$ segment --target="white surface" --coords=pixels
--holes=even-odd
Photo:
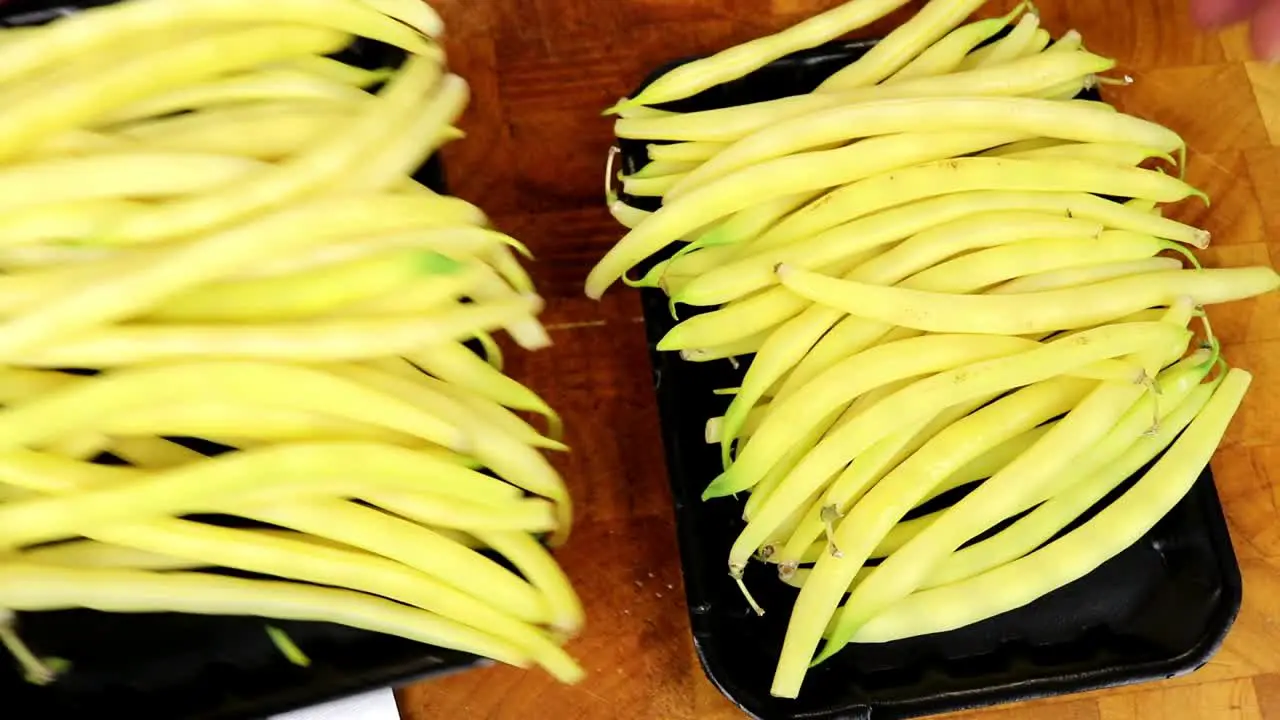
[[[392,689],[386,689],[349,698],[332,703],[276,716],[273,720],[401,720]]]

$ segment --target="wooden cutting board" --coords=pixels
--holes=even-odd
[[[532,270],[549,306],[544,317],[557,345],[536,355],[511,354],[511,372],[549,399],[564,415],[573,453],[560,461],[582,517],[570,545],[559,554],[588,606],[589,630],[570,647],[591,674],[577,687],[560,687],[542,673],[493,668],[420,685],[400,692],[401,713],[409,720],[610,720],[716,720],[742,717],[705,679],[694,655],[687,620],[655,403],[636,293],[617,287],[599,304],[582,297],[582,282],[590,266],[621,235],[602,202],[603,160],[612,141],[611,123],[598,112],[632,89],[651,69],[672,58],[713,51],[769,32],[839,3],[835,0],[432,0],[448,22],[450,64],[471,82],[474,98],[463,126],[469,137],[445,151],[452,191],[485,207],[499,227],[526,242],[539,257]],[[1280,66],[1249,61],[1245,32],[1200,33],[1187,18],[1183,0],[1037,0],[1046,27],[1056,34],[1078,28],[1091,50],[1116,58],[1137,83],[1105,93],[1120,109],[1166,124],[1184,135],[1190,146],[1189,179],[1215,199],[1210,211],[1188,202],[1175,215],[1213,231],[1214,246],[1201,256],[1212,267],[1280,262]],[[1255,385],[1214,464],[1245,579],[1244,607],[1224,650],[1202,671],[1175,681],[967,714],[963,720],[1280,720],[1280,293],[1215,309],[1212,318],[1229,360],[1255,372]],[[992,0],[985,14],[1003,14],[1013,2]]]

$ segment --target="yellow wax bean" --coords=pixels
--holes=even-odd
[[[78,536],[82,528],[163,516],[222,510],[233,493],[245,494],[260,488],[264,478],[272,479],[268,491],[355,497],[383,488],[401,492],[427,492],[480,503],[490,496],[497,505],[510,499],[507,485],[451,463],[437,461],[429,455],[391,446],[354,442],[332,443],[300,443],[220,456],[201,463],[116,482],[107,487],[58,498],[40,498],[0,506],[0,515],[6,522],[0,534],[0,547],[7,548]],[[10,464],[19,453],[8,451],[3,458],[6,483],[12,479]]]
[[[218,509],[324,538],[372,553],[365,562],[374,570],[377,564],[408,579],[401,568],[377,560],[379,555],[425,574],[415,582],[437,600],[410,602],[468,623],[463,593],[469,593],[520,620],[543,623],[550,613],[545,601],[529,584],[487,558],[421,526],[339,500],[289,498],[289,502],[229,502]],[[149,519],[144,523],[85,528],[88,537],[141,550],[167,552],[200,560],[213,559],[213,564],[274,574],[259,561],[245,560],[243,553],[287,553],[291,541],[281,542],[274,536],[204,527],[194,522]],[[61,482],[57,495],[108,488],[125,473],[121,471],[96,472],[94,466],[70,463],[63,468],[49,467]],[[304,569],[301,575],[284,575],[325,584],[326,579]],[[227,550],[219,553],[199,546],[211,544],[219,539],[227,540]],[[329,560],[339,566],[355,558],[331,554]],[[454,587],[444,588],[433,581],[424,585],[427,575]],[[491,591],[476,596],[469,582]],[[340,580],[332,584],[356,589],[359,584]],[[481,601],[478,610],[496,618]],[[148,475],[133,470],[135,483]],[[230,548],[237,544],[243,549],[239,555]]]
[[[32,163],[12,165],[0,172],[0,211],[9,212],[15,209],[31,210],[33,206],[119,198],[158,199],[213,191],[246,178],[263,169],[266,165],[248,159],[202,154],[168,153],[144,153],[98,155],[48,160]]]
[[[1015,242],[1026,237],[1047,238],[1085,237],[1099,233],[1102,225],[1082,219],[1031,213],[985,213],[945,224],[907,240],[899,246],[850,271],[846,277],[879,284],[892,284],[947,258],[973,249]],[[755,405],[761,395],[782,378],[782,374],[798,366],[845,313],[833,308],[818,305],[810,306],[776,332],[761,349],[743,381],[742,388],[726,413],[726,440],[732,441],[743,413]],[[781,291],[780,303],[794,303],[795,294],[778,287],[765,292]],[[841,343],[839,360],[863,348]],[[877,331],[868,328],[862,337],[867,344],[889,330]],[[792,375],[779,395],[790,394],[786,388],[803,384]],[[830,365],[824,361],[821,370]]]
[[[536,393],[492,367],[468,348],[456,342],[434,344],[421,350],[408,354],[407,358],[424,371],[448,383],[466,389],[506,407],[541,414],[547,421],[549,438],[560,439],[563,435],[563,424],[559,417]]]
[[[311,362],[366,359],[408,353],[426,345],[471,337],[477,331],[491,330],[534,315],[542,304],[537,298],[520,298],[506,302],[458,305],[421,318],[350,319],[245,325],[126,325],[85,333],[25,354],[13,356],[18,364],[37,367],[116,367],[155,362],[207,358]]]
[[[942,76],[954,73],[972,49],[985,42],[1005,28],[1027,9],[1027,2],[1016,5],[1005,17],[979,20],[957,28],[929,47],[907,65],[884,81],[887,85],[918,77]]]
[[[438,257],[435,253],[418,250],[403,250],[388,252],[344,264],[333,265],[287,277],[247,280],[203,287],[174,298],[147,314],[146,320],[161,322],[276,322],[316,317],[346,305],[404,288],[414,281],[430,277],[432,264]]]
[[[1093,265],[1113,261],[1137,260],[1152,257],[1162,251],[1181,249],[1176,244],[1145,235],[1120,231],[1106,231],[1095,237],[1086,238],[1031,240],[979,251],[943,263],[916,274],[902,283],[902,287],[940,292],[967,293],[1016,278],[1059,269]]]
[[[33,312],[0,325],[0,356],[7,356],[69,334],[140,313],[165,298],[239,270],[262,258],[276,256],[362,232],[377,233],[454,223],[439,214],[440,203],[435,199],[391,195],[338,198],[302,204],[261,218],[250,223],[171,248],[145,260],[129,271],[121,272],[47,304]]]
[[[640,177],[630,176],[623,179],[623,190],[626,194],[637,197],[662,197],[668,194],[671,189],[675,187],[684,176],[684,174],[673,174],[664,176],[650,177]]]
[[[1180,259],[1168,257],[1156,257],[1139,260],[1108,263],[1041,273],[1018,278],[987,290],[987,294],[1017,294],[1039,292],[1088,285],[1113,279],[1136,275],[1182,269],[1183,264]]]
[[[624,236],[590,272],[587,282],[587,295],[595,299],[632,267],[698,227],[765,200],[827,188],[933,159],[953,157],[1007,142],[1015,136],[1003,131],[974,131],[953,133],[936,133],[929,143],[920,143],[918,138],[908,134],[874,138],[846,148],[808,153],[777,159],[742,170],[704,186],[663,207],[644,223]]]
[[[1115,61],[1086,53],[1071,53],[1062,55],[1031,57],[1008,63],[1000,67],[933,77],[918,78],[904,82],[838,92],[797,96],[747,105],[658,118],[622,119],[615,123],[615,134],[620,138],[643,140],[673,140],[729,143],[775,125],[838,107],[916,98],[930,98],[937,102],[949,99],[988,96],[1011,96],[1026,95],[1055,87],[1066,81],[1077,79],[1113,68]]]
[[[1005,389],[1028,385],[1082,368],[1097,360],[1112,358],[1155,346],[1166,348],[1189,339],[1189,332],[1166,322],[1140,324],[1112,325],[1029,350],[944,371],[921,380],[887,398],[826,437],[796,467],[735,542],[729,559],[731,571],[738,574],[749,556],[803,497],[822,486],[852,459],[884,437],[909,424],[927,418],[932,408],[950,406]],[[734,493],[746,480],[748,484],[759,471],[743,457],[713,483],[706,494],[714,497]],[[760,441],[759,433],[752,444]]]
[[[629,229],[635,228],[650,217],[652,213],[632,206],[625,203],[620,200],[614,199],[608,203],[608,208],[611,214],[620,224]],[[624,277],[624,283],[628,279]]]
[[[502,433],[512,439],[533,447],[558,451],[567,451],[567,447],[558,441],[544,437],[526,421],[497,402],[468,389],[446,382],[441,382],[425,373],[405,358],[386,358],[364,362],[362,366],[379,372],[392,374],[400,378],[428,386],[434,391],[459,404],[489,424],[489,432]]]
[[[821,556],[797,601],[771,689],[772,694],[792,698],[798,693],[812,655],[849,582],[877,544],[927,488],[943,478],[930,473],[917,482],[880,482],[839,525],[834,542],[843,551],[843,557]],[[1106,420],[1115,420],[1146,391],[1141,385],[1100,384],[1063,419],[1050,434],[1001,473],[1006,476],[1035,461],[1046,475],[1067,464],[1088,444],[1107,432]],[[1015,425],[998,422],[995,412],[980,412],[948,429],[945,436],[959,447],[982,452],[1061,413],[1055,412],[1028,414],[1025,422]],[[868,584],[884,573],[877,569],[853,593],[854,598],[880,589],[875,585],[868,589]],[[839,645],[842,627],[824,647],[821,658],[829,656]],[[945,457],[963,462],[976,457],[978,452],[950,451]],[[1009,397],[1009,401],[1031,397],[1040,386],[1035,386]],[[936,522],[910,542],[915,543],[937,527]],[[1058,455],[1049,454],[1049,447],[1062,450]],[[948,472],[957,468],[958,463],[945,468]],[[990,407],[997,408],[1006,403],[1000,402]]]
[[[203,110],[181,115],[132,124],[118,129],[115,136],[152,150],[216,153],[273,161],[294,155],[332,135],[354,116],[354,107],[328,103],[302,103],[251,103],[244,106]]]
[[[905,203],[956,193],[988,190],[1054,192],[1064,193],[1085,192],[1152,199],[1161,202],[1173,202],[1202,194],[1181,180],[1153,171],[1053,157],[1028,160],[974,157],[924,164],[868,178],[833,191],[820,203],[814,203],[793,215],[773,230],[775,237],[764,239],[760,247],[769,247],[771,243],[783,244],[786,240],[800,239]]]
[[[771,331],[767,329],[761,332],[723,344],[684,350],[680,351],[682,359],[691,362],[707,362],[724,359],[740,357],[756,353],[768,339]]]
[[[449,138],[448,131],[465,110],[470,94],[469,86],[459,76],[449,75],[441,81],[431,101],[412,117],[408,123],[395,130],[390,141],[384,147],[365,158],[334,186],[335,191],[373,191],[386,189],[405,176],[411,175],[429,159]],[[413,1],[414,5],[427,6]]]
[[[540,452],[514,438],[493,431],[491,425],[475,412],[440,389],[444,384],[427,377],[414,381],[362,366],[349,365],[331,368],[342,376],[389,395],[403,398],[419,407],[439,409],[451,418],[467,434],[470,445],[465,451],[508,482],[556,502],[561,515],[556,540],[567,539],[572,524],[572,505],[562,478]]]
[[[552,624],[555,629],[571,637],[578,634],[585,623],[585,612],[580,600],[563,571],[542,545],[525,533],[502,531],[477,531],[476,536],[481,542],[502,554],[543,594],[552,614]]]
[[[1096,454],[1091,454],[1087,469],[1071,467],[1054,483],[1061,492],[1056,492],[1042,505],[994,537],[958,550],[937,566],[920,588],[927,589],[961,581],[1015,560],[1041,545],[1103,498],[1117,486],[1150,462],[1173,441],[1204,407],[1213,392],[1214,384],[1198,385],[1204,374],[1200,372],[1189,385],[1179,389],[1178,393],[1161,397],[1162,412],[1159,423],[1149,435],[1141,435],[1109,463],[1095,461]]]
[[[450,224],[392,233],[356,236],[315,248],[302,256],[283,256],[261,263],[239,275],[246,278],[253,278],[286,275],[322,268],[396,249],[431,249],[464,264],[473,258],[487,262],[490,253],[508,243],[522,250],[523,246],[508,236],[496,231],[467,224],[478,219],[473,205],[444,196],[437,196],[423,201],[438,205],[437,215],[452,216]],[[455,273],[461,276],[478,270],[486,277],[496,277],[487,269],[465,265]],[[438,265],[443,270],[454,271],[451,263],[437,261],[423,264]],[[438,271],[435,277],[441,281],[456,274],[452,272],[440,275]]]
[[[698,162],[679,161],[652,160],[635,173],[623,177],[634,179],[643,179],[656,178],[671,175],[679,175],[689,172],[702,164]]]
[[[834,92],[844,89],[872,85],[882,82],[963,22],[965,18],[984,4],[986,0],[932,0],[915,15],[890,33],[860,58],[822,83],[816,92]]]
[[[685,142],[672,144],[651,144],[647,146],[648,155],[655,162],[696,162],[700,163],[711,158],[728,147],[729,143],[703,142]]]
[[[611,111],[642,105],[655,105],[693,96],[705,89],[736,79],[796,51],[817,46],[872,23],[906,4],[906,0],[850,0],[830,10],[807,19],[781,32],[732,47],[709,57],[683,65],[662,76],[635,97],[619,102]]]
[[[323,54],[340,50],[351,37],[341,32],[297,25],[265,25],[247,29],[231,30],[179,42],[174,47],[126,61],[74,81],[29,89],[26,93],[7,93],[4,98],[8,109],[0,125],[0,157],[11,157],[22,149],[65,130],[73,129],[95,116],[160,91],[234,71],[300,55]],[[69,27],[72,34],[89,13],[81,13],[49,29],[54,32],[0,50],[0,79],[15,77],[22,61],[15,54],[45,62],[59,57],[56,35]],[[95,25],[92,32],[98,32],[103,25]],[[17,64],[8,64],[9,57]]]
[[[36,204],[7,210],[0,220],[0,246],[17,246],[51,242],[55,243],[91,241],[102,227],[109,226],[144,211],[144,205],[140,202],[115,198],[70,201],[66,203]]]
[[[1083,576],[1140,539],[1187,494],[1214,453],[1253,378],[1246,372],[1232,369],[1218,387],[1210,401],[1160,461],[1131,490],[1078,529],[1034,553],[965,581],[918,593],[871,620],[855,637],[855,642],[881,642],[915,635],[941,632],[968,625],[1024,605]]]
[[[838,370],[834,369],[809,386],[810,390],[776,406],[737,460],[704,494],[704,499],[723,496],[727,488],[736,488],[732,492],[753,486],[787,448],[792,437],[832,411],[842,402],[852,401],[863,393],[890,382],[923,374],[940,372],[972,362],[1016,354],[1038,346],[1022,339],[950,335],[921,337],[870,349],[847,360]]]
[[[772,328],[799,314],[812,304],[806,300],[779,287],[767,289],[759,293],[735,301],[716,311],[695,316],[680,323],[665,335],[658,345],[659,351],[680,350],[730,343]],[[876,252],[870,251],[844,260],[829,270],[836,274],[852,273]]]
[[[1066,143],[1058,145],[1016,152],[1003,153],[1000,157],[1028,160],[1051,158],[1073,159],[1102,164],[1113,164],[1121,166],[1136,166],[1152,158],[1160,159],[1175,167],[1177,163],[1169,153],[1157,149],[1122,143]]]
[[[43,28],[18,42],[0,47],[0,81],[9,81],[81,55],[87,51],[109,46],[130,35],[162,35],[194,26],[234,27],[239,24],[293,23],[338,29],[396,45],[412,52],[432,52],[432,46],[413,31],[363,4],[348,0],[277,0],[267,5],[249,0],[189,0],[180,4],[159,0],[146,0],[94,8],[77,13]],[[271,45],[269,37],[259,41]]]
[[[558,526],[555,505],[545,500],[532,498],[506,502],[498,505],[483,505],[462,500],[447,499],[426,493],[398,492],[367,489],[360,492],[360,499],[391,512],[427,525],[470,532],[493,530],[539,534],[554,532]]]
[[[165,571],[189,570],[207,567],[206,563],[133,549],[127,547],[91,541],[74,541],[35,549],[4,557],[5,562],[19,561],[39,565],[66,568],[82,568]]]
[[[114,111],[96,122],[100,124],[114,124],[190,110],[259,101],[308,100],[355,103],[361,103],[369,97],[357,87],[294,71],[266,69],[255,71],[180,88],[145,99]]]
[[[434,60],[414,55],[374,101],[365,105],[343,131],[243,182],[224,190],[166,204],[108,231],[107,235],[116,242],[150,242],[181,237],[225,227],[243,218],[284,205],[326,186],[360,161],[380,140],[387,127],[405,124],[424,104],[422,97],[440,80],[440,65]]]
[[[834,108],[779,124],[744,138],[688,175],[666,196],[675,198],[733,172],[766,161],[833,143],[895,132],[931,133],[967,130],[1002,130],[1016,135],[1057,137],[1084,143],[1107,142],[1149,146],[1160,152],[1174,151],[1183,145],[1181,138],[1161,126],[1133,117],[1087,106],[1065,105],[1059,102],[1025,98],[946,98],[881,101]]]
[[[91,429],[100,417],[171,403],[177,397],[188,403],[241,403],[248,406],[265,406],[339,417],[410,434],[445,447],[465,448],[469,441],[462,429],[424,409],[417,408],[395,397],[313,369],[279,364],[240,362],[195,362],[122,370],[87,379],[81,379],[17,405],[0,409],[0,427],[6,431],[2,444],[9,448],[58,436],[79,429]]]
[[[916,507],[924,504],[949,491],[990,477],[1002,469],[1028,449],[1055,425],[1051,422],[1030,430],[999,445],[971,461],[933,488]]]
[[[1280,275],[1268,267],[1202,270],[1179,270],[1125,277],[1083,287],[1009,296],[975,296],[925,292],[842,281],[783,266],[780,270],[784,284],[808,298],[877,321],[934,332],[969,332],[1020,335],[1091,326],[1188,295],[1202,306],[1233,301],[1268,293],[1280,287]]]
[[[808,515],[776,556],[781,576],[789,575],[802,560],[809,547],[827,530],[822,518],[823,508],[833,507],[841,515],[845,514],[867,490],[920,449],[936,435],[992,400],[988,395],[975,400],[945,409],[935,417],[908,426],[878,442],[854,460],[824,492],[819,502],[814,504]],[[1086,381],[1067,381],[1086,385]]]
[[[427,644],[473,652],[521,667],[529,665],[528,656],[511,643],[425,611],[357,592],[283,582],[248,580],[197,573],[153,573],[144,571],[49,567],[23,563],[0,564],[0,607],[21,611],[53,611],[80,607],[109,612],[182,612],[192,614],[256,616],[308,621],[335,622],[354,627],[408,638]]]
[[[962,61],[959,67],[963,69],[972,69],[980,67],[993,67],[1026,55],[1030,55],[1043,50],[1043,45],[1035,49],[1033,44],[1040,26],[1040,16],[1033,10],[1021,18],[1010,33],[1003,38],[974,52]],[[1046,33],[1046,44],[1048,38]]]
[[[1069,214],[1073,217],[1101,222],[1108,228],[1143,233],[1201,247],[1208,245],[1209,233],[1085,193],[978,191],[951,194],[907,204],[834,227],[828,231],[708,270],[686,286],[676,299],[687,304],[703,306],[723,303],[777,282],[776,267],[781,263],[804,268],[824,267],[852,254],[894,243],[943,224],[982,213],[998,211],[1025,211]]]
[[[236,513],[251,519],[342,543],[417,570],[510,616],[526,622],[541,623],[551,620],[551,610],[544,596],[528,582],[485,556],[419,524],[344,500],[306,499],[245,506]]]
[[[839,614],[819,661],[839,651],[865,622],[890,604],[923,585],[931,572],[965,541],[1004,518],[1028,508],[1057,493],[1050,489],[1058,475],[1080,477],[1091,475],[1119,457],[1132,442],[1150,428],[1151,409],[1141,388],[1110,383],[1101,385],[1065,417],[1037,443],[952,508],[944,512],[861,582]],[[1211,369],[1215,360],[1201,357],[1173,369],[1162,378],[1174,405]],[[834,576],[828,567],[820,567],[810,579],[809,588],[828,597],[843,590],[825,585]],[[1083,471],[1076,476],[1075,467]]]
[[[714,225],[697,237],[693,244],[704,246],[731,245],[727,255],[736,256],[750,251],[755,239],[765,233],[780,220],[820,195],[821,191],[807,191],[778,197],[766,202],[738,211],[725,221]],[[672,270],[687,274],[685,267],[679,267]]]
[[[421,446],[423,441],[413,436],[379,427],[315,413],[276,409],[268,407],[209,402],[145,408],[99,419],[96,424],[100,430],[116,439],[159,436],[205,438],[227,436],[249,439],[278,441],[299,440],[358,440],[379,441],[408,447]]]
[[[181,520],[166,519],[134,524],[117,524],[88,531],[96,538],[141,549],[212,560],[213,564],[313,583],[351,589],[370,587],[377,594],[436,613],[451,620],[507,638],[558,677],[568,680],[581,674],[572,660],[533,625],[490,604],[496,592],[486,592],[485,600],[453,588],[427,574],[370,554],[325,547],[310,543],[299,543],[284,537],[265,535],[245,535],[237,531]],[[545,616],[545,602],[540,609]]]
[[[364,88],[384,82],[394,74],[393,69],[385,68],[371,70],[350,65],[329,57],[321,56],[308,56],[270,64],[265,68],[291,71],[350,86]]]

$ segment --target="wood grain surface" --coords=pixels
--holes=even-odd
[[[560,461],[582,519],[561,558],[588,606],[589,627],[570,647],[591,675],[579,686],[562,688],[542,673],[495,667],[407,688],[398,697],[407,720],[727,719],[743,716],[709,684],[697,663],[689,632],[666,476],[637,294],[614,288],[600,304],[586,300],[580,291],[588,268],[620,235],[602,201],[603,161],[612,140],[611,123],[598,112],[634,87],[651,69],[672,58],[722,49],[838,4],[838,0],[432,0],[448,22],[450,63],[472,84],[474,99],[463,125],[469,137],[446,150],[452,191],[487,208],[497,225],[525,241],[539,257],[534,275],[549,304],[545,317],[556,343],[550,351],[511,357],[511,372],[547,397],[565,416],[574,453]],[[1165,123],[1190,142],[1190,180],[1214,196],[1212,210],[1186,203],[1175,214],[1212,230],[1215,245],[1203,255],[1207,265],[1224,266],[1280,262],[1280,66],[1250,61],[1245,30],[1203,34],[1192,25],[1181,0],[1036,0],[1047,27],[1056,34],[1076,27],[1092,51],[1116,57],[1137,84],[1106,93],[1124,110]],[[959,715],[964,720],[1280,720],[1280,293],[1214,310],[1213,319],[1231,361],[1255,372],[1256,383],[1214,464],[1245,580],[1244,607],[1226,646],[1206,668],[1180,680]],[[984,13],[1002,13],[1013,3],[993,0]]]

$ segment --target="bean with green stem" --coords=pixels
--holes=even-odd
[[[631,231],[609,250],[588,275],[586,290],[588,296],[597,299],[620,277],[637,264],[694,230],[718,219],[768,200],[823,189],[934,159],[954,157],[1007,142],[1012,138],[1008,132],[981,131],[935,134],[930,143],[920,143],[914,135],[891,135],[871,139],[846,148],[795,155],[770,161],[742,170],[699,188],[660,209],[645,223]]]
[[[918,593],[871,620],[855,637],[855,642],[883,642],[899,638],[944,631],[968,625],[1024,605],[1083,576],[1140,539],[1187,494],[1211,458],[1253,379],[1243,370],[1234,369],[1227,373],[1202,411],[1158,463],[1142,477],[1134,487],[1084,525],[1034,553],[965,581]]]

